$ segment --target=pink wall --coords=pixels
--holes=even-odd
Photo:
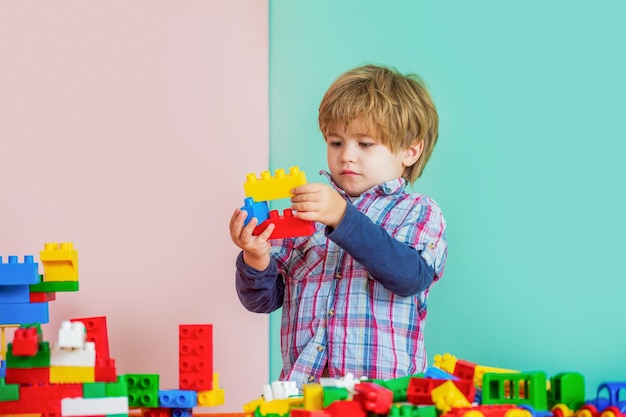
[[[268,378],[268,317],[249,313],[240,306],[234,290],[234,261],[237,251],[229,239],[227,224],[233,209],[243,203],[243,182],[247,173],[264,171],[268,165],[268,36],[267,1],[251,0],[196,1],[110,0],[106,1],[0,2],[0,166],[1,190],[0,255],[38,255],[45,242],[72,241],[79,252],[81,292],[60,294],[50,306],[51,323],[43,327],[46,339],[56,341],[59,320],[75,317],[107,315],[112,355],[117,359],[118,373],[160,373],[162,388],[177,388],[178,356],[178,323],[214,323],[214,363],[226,395],[226,404],[209,411],[240,411],[243,404],[259,396]]]

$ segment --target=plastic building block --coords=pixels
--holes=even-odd
[[[72,322],[80,322],[84,324],[86,331],[86,341],[95,343],[96,353],[97,359],[106,359],[110,358],[108,339],[108,332],[107,328],[106,317],[102,316],[97,317],[81,318],[76,318],[69,320]]]
[[[433,406],[418,406],[402,404],[394,404],[391,408],[388,417],[437,417],[437,409]]]
[[[327,409],[326,407],[326,412],[333,417],[366,417],[367,413],[361,406],[359,402],[347,400],[333,402]]]
[[[266,416],[270,414],[279,415],[288,415],[290,410],[292,407],[301,405],[304,398],[298,397],[296,398],[290,398],[278,400],[268,401],[262,402],[259,406],[259,411],[261,415]]]
[[[434,367],[429,367],[424,374],[424,377],[429,378],[440,379],[455,380],[459,379],[458,377],[441,369]]]
[[[354,401],[358,401],[363,409],[370,413],[379,414],[386,414],[388,413],[393,402],[393,392],[390,390],[372,382],[362,382],[355,385],[355,392],[353,399]]]
[[[64,242],[62,243],[44,243],[44,249],[40,253],[40,259],[43,265],[44,272],[43,277],[43,282],[72,281],[78,281],[78,255],[71,242]]]
[[[159,407],[165,408],[194,408],[197,404],[197,392],[190,390],[158,390]]]
[[[141,410],[141,417],[172,417],[172,409],[166,408],[146,408]]]
[[[17,256],[8,256],[8,263],[4,263],[0,255],[0,286],[9,285],[32,284],[37,283],[39,279],[38,268],[38,264],[34,262],[32,255],[24,256],[24,262],[19,264]]]
[[[122,376],[127,384],[128,394],[128,402],[130,407],[151,407],[155,408],[158,407],[159,374],[127,374]]]
[[[198,396],[197,400],[198,402],[198,406],[212,407],[224,404],[224,389],[219,388],[219,375],[216,373],[214,373],[212,383],[213,388],[210,390],[198,391]]]
[[[111,358],[102,359],[98,357],[96,352],[95,378],[95,381],[100,382],[115,382],[117,379],[117,375],[115,363],[115,360]]]
[[[74,292],[79,290],[79,281],[45,282],[41,281],[41,282],[30,285],[30,289],[31,293],[34,292]]]
[[[544,371],[537,371],[533,372],[513,373],[484,373],[481,402],[485,405],[496,404],[530,405],[536,410],[540,411],[547,410],[547,398],[546,385],[547,377]]]
[[[7,384],[4,379],[0,379],[0,401],[6,401],[19,400],[19,384]]]
[[[292,409],[290,412],[290,417],[330,417],[330,415],[324,410],[316,410],[296,409]]]
[[[434,404],[437,409],[444,413],[449,411],[453,408],[467,407],[471,407],[471,403],[465,397],[451,380],[448,381],[431,390],[431,396]]]
[[[32,292],[32,288],[29,288],[30,294],[30,301],[31,303],[40,302],[48,302],[56,300],[56,293],[54,292]]]
[[[376,383],[386,388],[391,390],[393,393],[393,402],[407,402],[407,390],[409,383],[412,378],[422,378],[425,376],[421,373],[387,380],[380,381],[378,380],[370,381]]]
[[[323,408],[327,408],[332,403],[336,401],[345,400],[349,398],[349,393],[348,389],[339,387],[323,387]]]
[[[21,284],[19,285],[0,285],[0,304],[25,303],[30,303],[30,295],[29,284]]]
[[[89,367],[94,368],[96,364],[96,354],[94,342],[86,342],[82,348],[78,349],[72,349],[62,348],[58,346],[53,346],[50,351],[50,365],[57,367]]]
[[[244,221],[244,225],[247,225],[250,220],[254,217],[258,219],[258,224],[260,224],[268,218],[269,214],[269,205],[267,201],[262,201],[256,202],[250,197],[244,199],[244,205],[240,208],[248,213],[248,214]]]
[[[475,387],[471,381],[463,380],[449,380],[425,378],[412,378],[407,389],[407,399],[411,404],[418,405],[434,405],[432,397],[432,390],[444,383],[449,381],[454,384],[470,403],[474,400],[475,394]]]
[[[95,367],[71,366],[50,366],[50,382],[58,384],[65,383],[76,383],[95,382]]]
[[[285,209],[282,217],[277,210],[270,211],[268,219],[254,228],[253,235],[258,235],[262,233],[269,224],[275,224],[275,228],[269,238],[272,239],[278,239],[302,236],[308,236],[315,233],[315,222],[303,220],[294,216],[292,209]]]
[[[474,374],[474,385],[478,388],[482,388],[483,381],[483,377],[485,373],[505,373],[509,374],[514,373],[518,373],[521,371],[502,368],[493,367],[478,365],[476,364]]]
[[[457,360],[455,364],[453,374],[460,378],[460,379],[474,381],[475,379],[475,372],[476,364],[468,361],[462,360]]]
[[[46,384],[50,382],[50,367],[42,367],[40,368],[6,368],[6,374],[5,379],[7,383],[26,384]]]
[[[124,396],[128,396],[128,390],[126,382],[123,377],[118,377],[116,382],[113,382],[105,384],[106,396],[109,397]]]
[[[31,368],[50,367],[50,347],[48,342],[43,342],[38,344],[38,346],[36,354],[31,356],[23,356],[15,355],[13,351],[13,345],[11,342],[8,346],[6,360],[7,368]]]
[[[321,410],[323,407],[323,395],[324,391],[322,386],[319,384],[304,384],[302,387],[303,391],[304,401],[303,406],[305,410]]]
[[[0,304],[0,325],[13,324],[47,323],[49,322],[48,303],[15,303],[13,304]]]
[[[102,382],[95,382],[91,383],[83,383],[83,398],[102,398],[107,397],[106,388],[106,384]]]
[[[40,328],[34,327],[23,327],[18,329],[14,332],[14,336],[12,346],[12,354],[15,356],[25,356],[32,357],[36,355],[39,349],[39,344],[42,343],[42,338]]]
[[[179,330],[179,389],[188,390],[204,391],[213,389],[213,357],[212,334],[212,325],[208,324],[206,325],[180,325]]]
[[[576,410],[584,404],[586,399],[585,388],[585,378],[582,374],[575,372],[563,372],[555,375],[550,378],[550,389],[547,394],[548,396],[548,408],[552,409],[555,405],[560,404],[567,406],[571,410]]]
[[[81,322],[77,322],[63,321],[59,330],[58,337],[58,348],[82,348],[85,346],[86,338],[86,332],[85,325]],[[95,346],[94,348],[94,355],[95,353]]]
[[[449,353],[442,354],[435,354],[434,359],[433,366],[453,374],[457,360],[456,356]]]
[[[295,382],[296,381],[275,381],[270,384],[264,385],[263,388],[263,396],[266,401],[285,399],[291,396],[299,395],[299,391]]]
[[[285,169],[277,169],[274,176],[271,176],[270,171],[265,171],[261,173],[260,178],[257,178],[255,174],[248,174],[244,186],[244,190],[246,197],[251,197],[256,202],[267,201],[291,197],[291,190],[296,187],[306,184],[306,177],[304,172],[300,171],[298,167],[294,166],[289,168],[289,174],[286,174]]]
[[[61,401],[61,414],[63,417],[84,416],[98,416],[103,415],[128,414],[129,410],[129,403],[127,397],[109,397],[105,398],[63,398]]]

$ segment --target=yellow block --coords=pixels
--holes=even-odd
[[[471,403],[467,399],[458,389],[452,381],[448,381],[431,390],[431,397],[436,408],[444,413],[448,412],[453,408],[471,407]]]
[[[440,369],[445,371],[453,375],[457,360],[456,356],[449,353],[437,354],[434,357],[434,361],[433,366]]]
[[[219,388],[219,373],[213,373],[212,383],[213,385],[213,390],[198,391],[197,398],[198,406],[212,407],[222,405],[224,404],[224,389]]]
[[[483,377],[485,373],[520,373],[520,370],[514,370],[477,365],[475,368],[474,377],[474,385],[479,388],[482,388]]]
[[[258,179],[255,174],[248,174],[244,186],[245,196],[253,198],[254,202],[269,201],[278,199],[291,198],[291,189],[298,186],[306,184],[306,178],[305,173],[300,171],[298,166],[289,168],[289,174],[286,174],[284,169],[277,169],[274,176],[271,176],[270,171],[263,171]]]
[[[260,413],[265,416],[271,414],[285,415],[289,414],[291,408],[295,406],[300,406],[303,402],[303,397],[294,397],[292,398],[283,399],[279,400],[267,401],[260,404],[259,409]]]
[[[44,243],[44,249],[40,253],[40,259],[44,269],[43,278],[43,282],[58,281],[78,281],[78,253],[73,247],[73,243],[69,242],[59,243]]]
[[[95,367],[50,366],[50,383],[74,383],[95,382]]]
[[[310,411],[315,410],[319,410],[323,409],[323,387],[319,384],[304,384],[302,388],[303,388],[304,403],[304,410]]]

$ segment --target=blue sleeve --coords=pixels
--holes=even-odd
[[[237,258],[236,263],[236,288],[239,299],[242,304],[247,310],[258,313],[270,313],[276,310],[282,306],[284,291],[284,283],[282,277],[278,272],[273,258],[265,271],[259,271],[247,265],[243,260],[243,252],[241,252]]]
[[[382,227],[374,223],[368,217],[353,206],[348,203],[344,217],[339,225],[334,229],[328,226],[325,232],[327,237],[348,252],[354,259],[365,267],[372,276],[386,288],[395,294],[405,297],[417,294],[427,289],[433,281],[435,273],[433,268],[429,266],[416,249],[395,239]]]

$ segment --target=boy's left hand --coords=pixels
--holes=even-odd
[[[331,187],[325,184],[319,183],[307,183],[292,190],[293,195],[291,199],[292,204],[291,208],[297,212],[297,217],[303,220],[316,221],[335,228],[341,222],[346,210],[347,203],[341,195]]]

